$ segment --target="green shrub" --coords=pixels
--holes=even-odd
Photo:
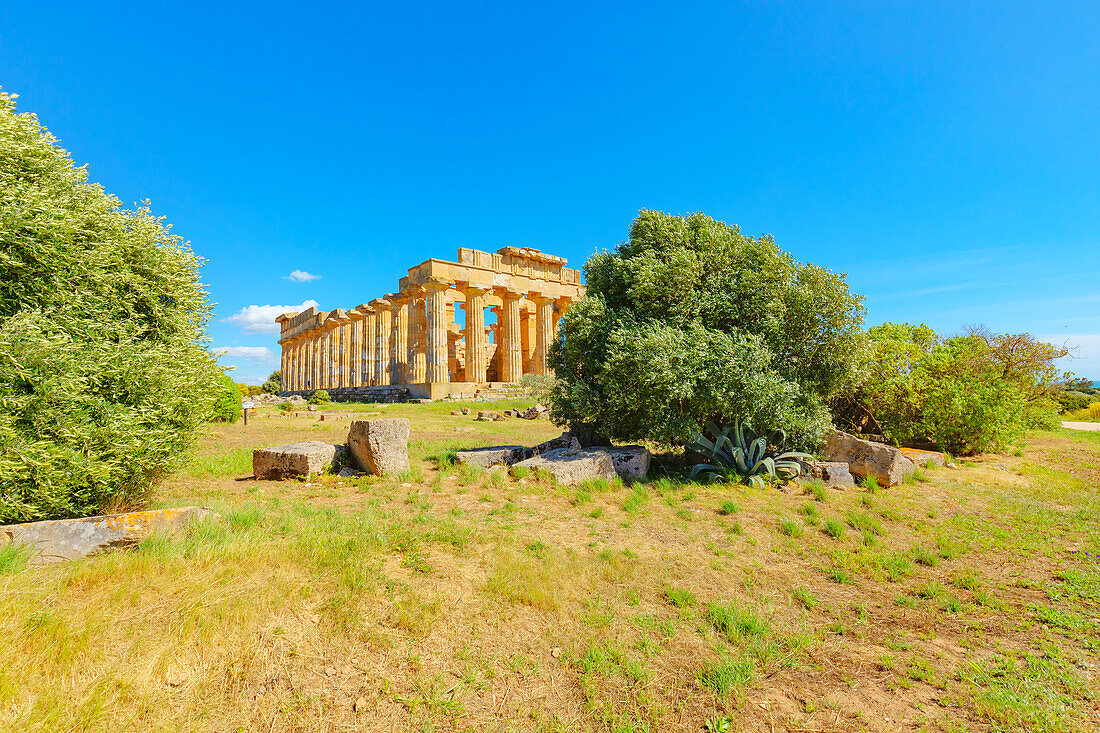
[[[588,290],[585,298],[568,311],[562,322],[561,335],[552,345],[551,362],[557,377],[551,396],[554,419],[583,435],[598,431],[604,437],[623,440],[645,439],[670,443],[686,442],[708,419],[727,424],[739,419],[787,431],[795,446],[813,442],[829,424],[824,401],[852,378],[851,364],[861,342],[862,300],[851,294],[842,276],[815,266],[798,263],[768,236],[745,237],[738,229],[700,214],[683,217],[643,210],[632,224],[629,240],[612,252],[596,253],[585,265]]]
[[[888,323],[871,329],[860,383],[833,405],[840,422],[856,423],[856,427],[882,434],[896,442],[931,440],[944,450],[959,455],[969,455],[993,449],[1005,449],[1020,439],[1028,428],[1056,426],[1058,407],[1052,396],[1060,389],[1055,361],[1065,355],[1067,351],[1024,334],[992,334],[976,328],[963,335],[942,339],[929,327]]]
[[[322,389],[314,392],[308,400],[309,404],[319,405],[328,404],[332,401],[327,391]]]
[[[87,183],[87,170],[78,167],[32,114],[16,114],[13,98],[0,92],[0,294],[0,522],[81,516],[144,500],[157,480],[184,460],[198,428],[209,415],[221,374],[204,342],[210,308],[198,276],[199,258],[145,206],[129,212],[99,185]],[[239,401],[239,390],[228,381],[234,400]]]
[[[281,371],[275,369],[259,389],[264,393],[277,395],[282,391],[281,376]]]
[[[240,419],[242,411],[242,401],[237,386],[224,372],[214,387],[215,398],[211,408],[210,421],[233,423]]]
[[[289,412],[294,410],[294,405],[289,402],[283,402],[285,403],[280,403],[277,407],[278,410],[282,412]]]

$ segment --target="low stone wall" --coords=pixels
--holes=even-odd
[[[406,387],[396,386],[366,386],[368,387],[334,388],[326,390],[332,400],[336,402],[347,402],[394,403],[407,402],[411,396],[410,390]],[[315,390],[304,390],[300,391],[285,391],[279,394],[283,397],[298,395],[308,400],[313,394]]]

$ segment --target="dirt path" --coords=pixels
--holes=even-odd
[[[1062,421],[1061,426],[1065,429],[1077,430],[1095,432],[1100,432],[1100,422],[1084,422]]]

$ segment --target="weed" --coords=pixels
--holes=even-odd
[[[874,493],[880,489],[881,489],[881,485],[875,476],[868,475],[860,481],[864,489],[869,493]]]
[[[918,547],[913,550],[914,560],[920,564],[929,567],[933,567],[937,565],[939,561],[940,557],[926,548],[922,547]]]
[[[715,629],[722,633],[731,641],[747,637],[761,636],[767,631],[768,625],[753,612],[731,603],[716,603],[706,604],[707,619]]]
[[[683,609],[691,607],[696,605],[696,598],[688,589],[676,588],[670,586],[665,589],[665,596],[672,605],[678,608]]]
[[[22,571],[27,565],[31,557],[31,552],[25,546],[13,543],[0,545],[0,575],[11,575]]]
[[[842,539],[844,532],[844,525],[839,521],[835,519],[829,519],[824,522],[823,532],[834,539]]]
[[[726,500],[721,502],[718,509],[718,513],[721,515],[730,515],[735,514],[741,511],[740,507],[734,502],[730,500]]]
[[[724,658],[715,664],[709,665],[702,670],[699,675],[700,682],[720,697],[726,697],[733,689],[743,687],[749,684],[755,678],[755,666],[752,660],[743,658],[737,659]]]
[[[797,587],[792,592],[793,597],[801,606],[807,610],[812,610],[816,608],[820,605],[820,601],[809,591],[802,587]]]
[[[866,512],[860,512],[848,511],[846,514],[847,523],[854,529],[865,533],[869,532],[875,535],[880,536],[884,534],[881,522],[879,518]]]
[[[803,529],[801,525],[793,520],[785,519],[778,522],[778,531],[782,534],[789,537],[800,537],[803,533]]]
[[[832,568],[826,573],[833,582],[843,584],[849,584],[853,582],[851,576],[844,570],[840,568]]]
[[[647,504],[650,498],[650,494],[644,485],[639,483],[635,485],[622,504],[622,510],[630,514],[636,514]]]

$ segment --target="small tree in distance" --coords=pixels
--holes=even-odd
[[[278,395],[282,391],[281,378],[281,371],[275,369],[263,384],[261,387],[263,393]]]
[[[620,440],[646,439],[670,443],[683,443],[708,420],[724,423],[745,419],[758,430],[784,429],[797,443],[813,443],[830,423],[825,401],[852,378],[853,356],[861,349],[862,298],[851,294],[843,276],[813,265],[798,263],[768,236],[746,237],[740,230],[699,213],[684,217],[643,210],[632,224],[629,240],[612,252],[596,253],[585,265],[588,294],[567,313],[550,357],[558,379],[551,397],[554,419],[582,434]]]

